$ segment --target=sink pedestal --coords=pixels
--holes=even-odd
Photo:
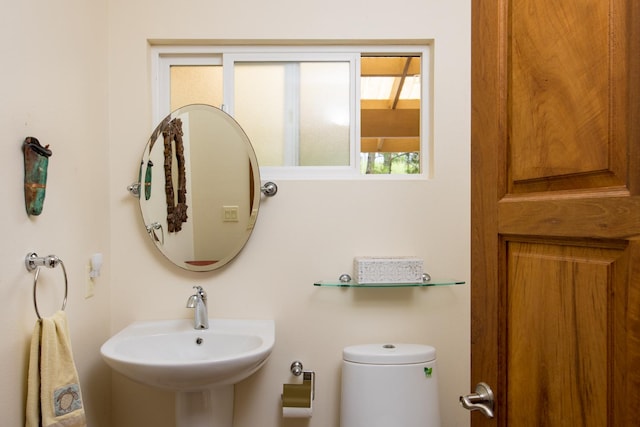
[[[197,391],[180,391],[176,392],[176,427],[232,427],[233,417],[234,385],[224,385]]]

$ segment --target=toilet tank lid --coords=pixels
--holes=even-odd
[[[386,344],[370,344],[350,346],[344,348],[343,353],[343,360],[356,363],[389,365],[396,364],[403,364],[420,363],[432,361],[436,359],[436,351],[434,347],[426,345],[416,344],[407,344],[390,343]]]

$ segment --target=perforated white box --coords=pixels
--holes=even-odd
[[[405,283],[421,283],[423,279],[424,268],[422,259],[415,257],[401,256],[403,257],[354,257],[354,278],[356,283],[365,284],[382,284]]]

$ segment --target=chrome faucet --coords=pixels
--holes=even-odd
[[[208,329],[209,327],[208,319],[207,298],[207,294],[201,286],[195,286],[192,288],[196,289],[196,293],[190,296],[187,302],[186,308],[195,308],[194,317],[194,329]]]

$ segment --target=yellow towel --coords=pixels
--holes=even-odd
[[[51,317],[38,320],[34,328],[31,344],[28,378],[28,387],[26,411],[26,427],[86,427],[86,422],[78,375],[73,359],[66,317],[64,311],[59,311]]]

